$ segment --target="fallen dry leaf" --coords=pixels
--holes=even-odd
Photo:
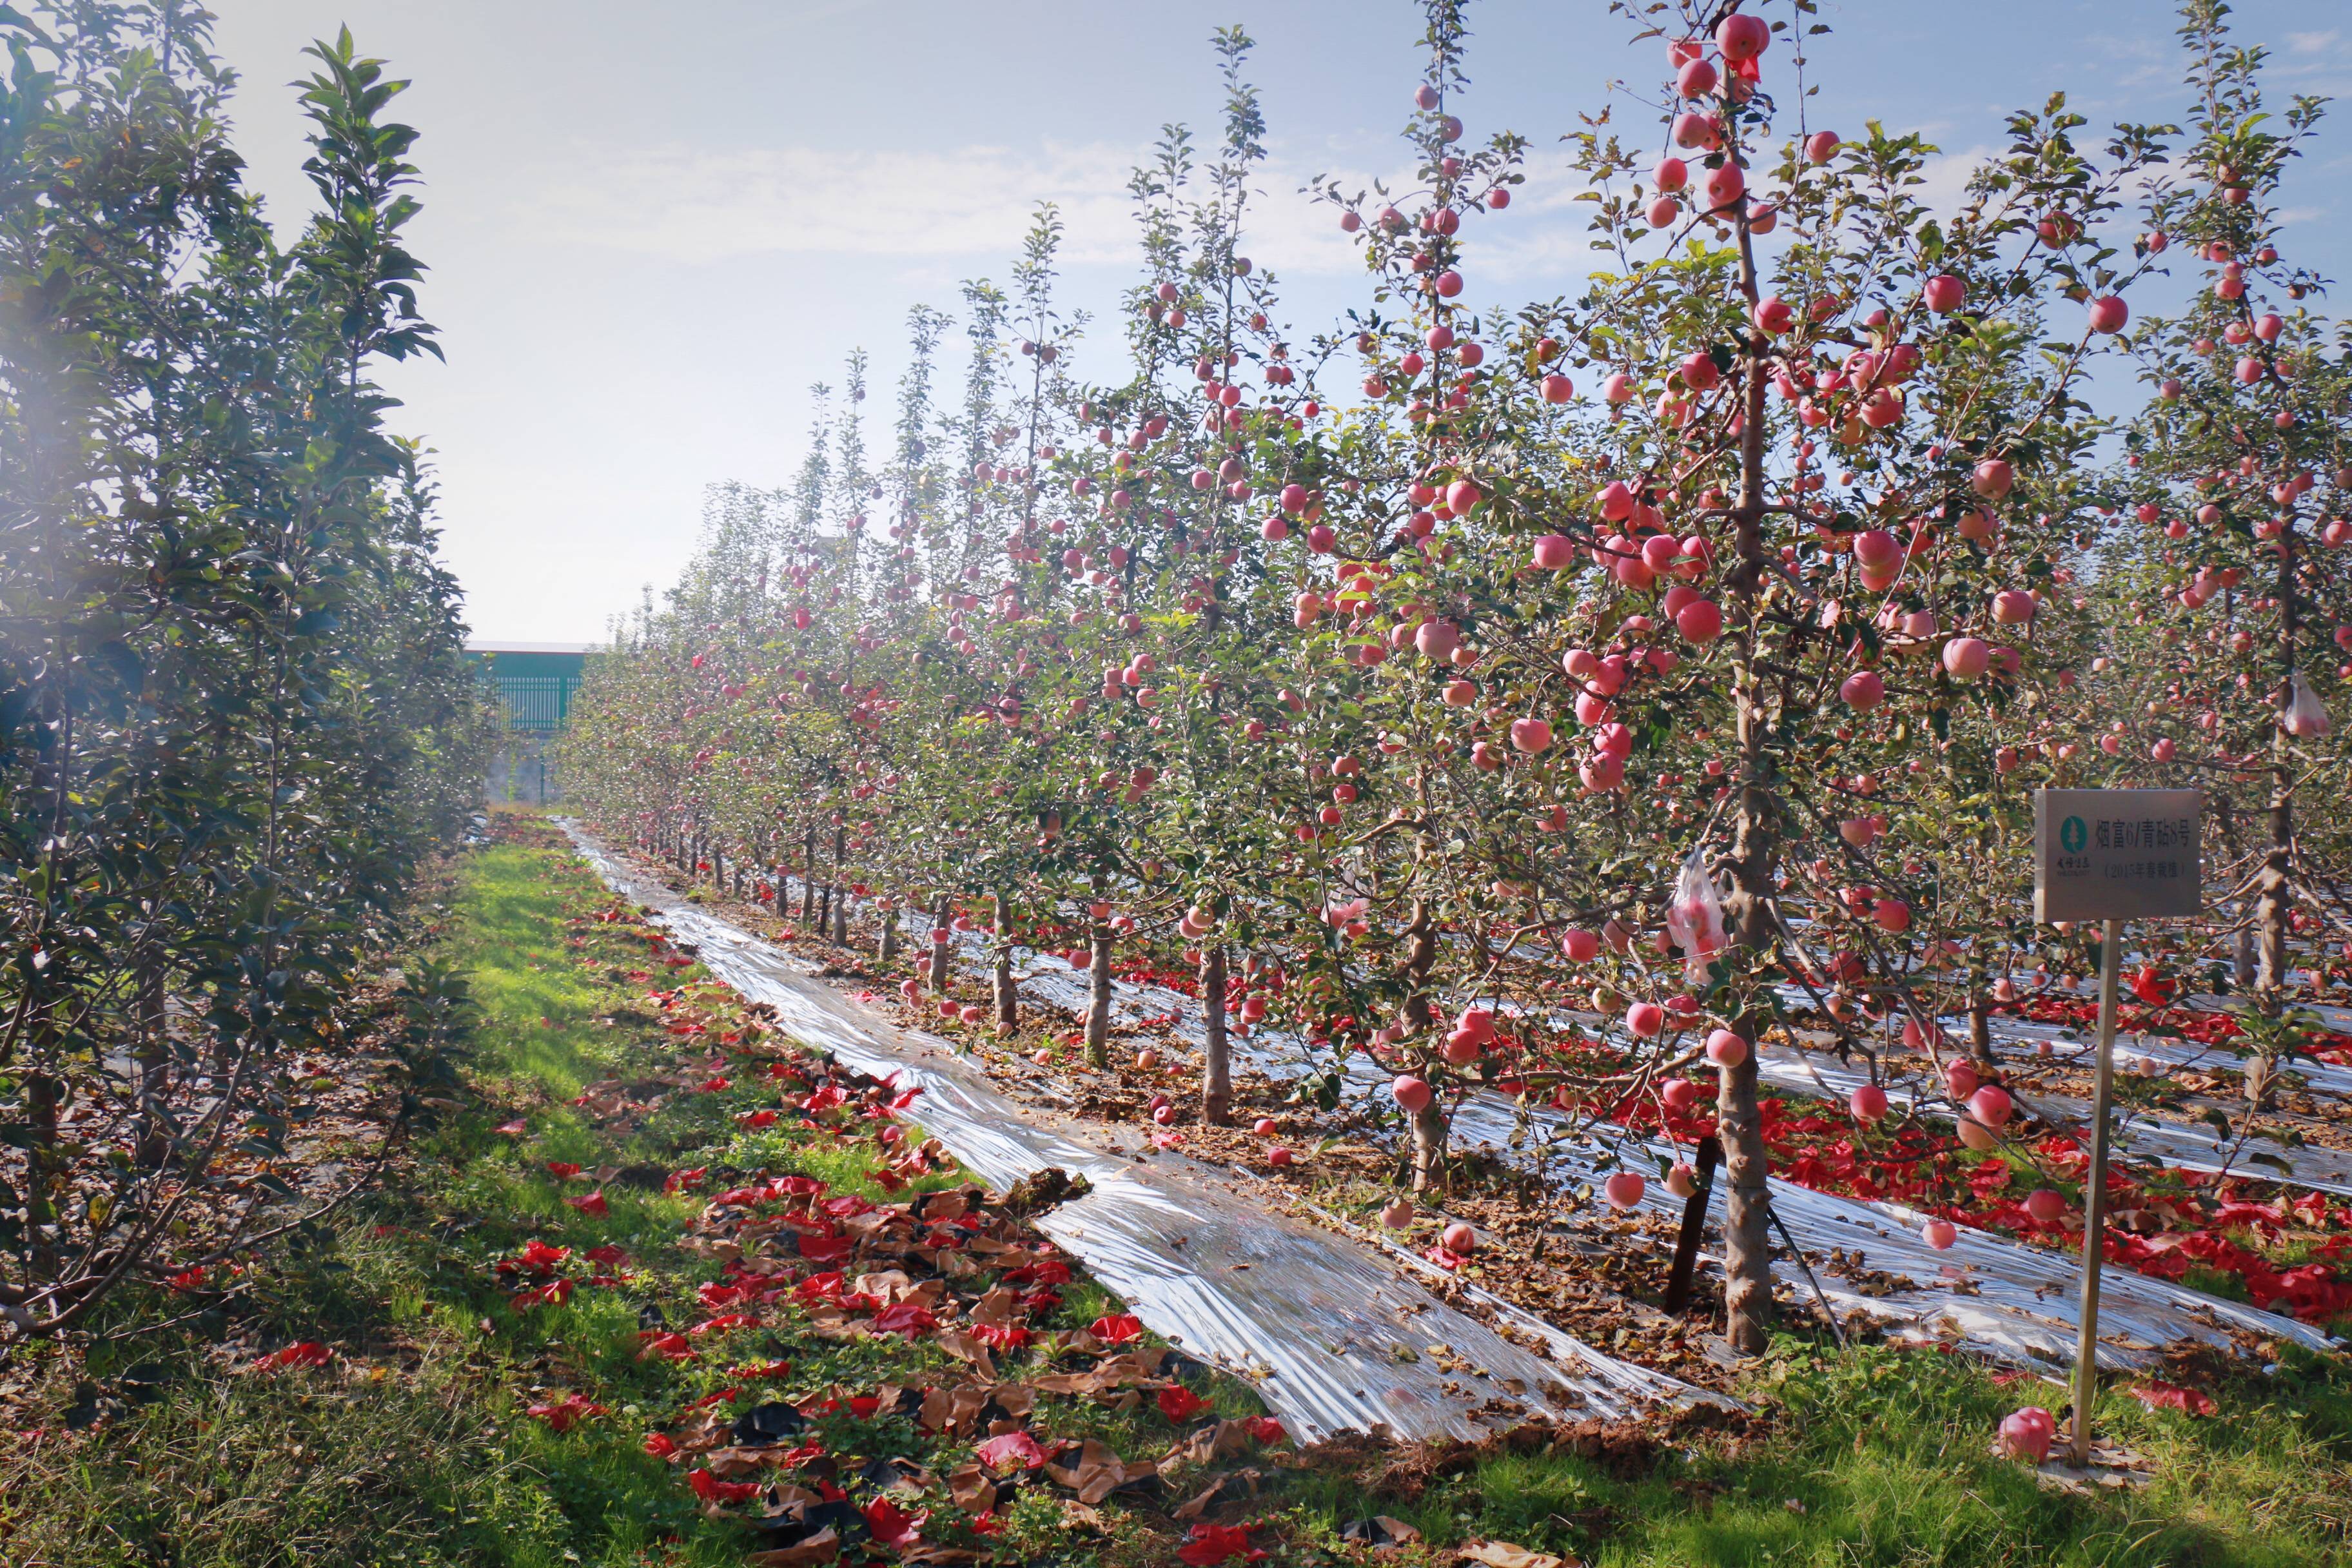
[[[1489,1541],[1463,1546],[1458,1549],[1458,1560],[1484,1564],[1487,1568],[1581,1568],[1581,1563],[1551,1553],[1536,1552],[1507,1542]]]
[[[831,1562],[837,1553],[840,1543],[838,1532],[829,1527],[793,1546],[752,1553],[744,1559],[747,1568],[802,1568],[805,1565]]]
[[[973,1366],[983,1377],[993,1380],[996,1375],[996,1370],[990,1349],[971,1334],[961,1330],[946,1330],[934,1334],[933,1342],[942,1351]]]
[[[1171,1518],[1181,1521],[1190,1521],[1199,1516],[1224,1488],[1229,1477],[1220,1476],[1200,1493],[1171,1510]]]
[[[1087,1439],[1075,1464],[1048,1463],[1045,1468],[1048,1478],[1076,1491],[1079,1502],[1088,1505],[1099,1503],[1118,1487],[1157,1473],[1157,1466],[1149,1462],[1127,1463],[1098,1440]]]
[[[947,1479],[950,1496],[957,1505],[966,1511],[976,1515],[990,1511],[993,1507],[997,1493],[997,1485],[979,1465],[971,1465],[950,1473]]]

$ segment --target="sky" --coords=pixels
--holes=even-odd
[[[955,310],[962,279],[1005,279],[1035,202],[1057,201],[1067,226],[1064,300],[1098,321],[1075,368],[1118,378],[1115,299],[1137,270],[1126,177],[1171,121],[1213,145],[1222,106],[1209,33],[1236,21],[1251,33],[1270,150],[1244,251],[1276,272],[1295,340],[1328,327],[1360,292],[1361,270],[1331,216],[1298,191],[1326,171],[1356,187],[1408,162],[1398,136],[1422,71],[1420,6],[1403,0],[217,0],[216,49],[244,78],[235,106],[238,144],[280,222],[298,223],[308,201],[295,93],[304,44],[341,26],[412,85],[394,112],[422,132],[413,249],[430,268],[421,299],[448,356],[389,369],[397,426],[435,451],[446,550],[478,641],[590,641],[684,565],[698,538],[707,484],[784,484],[804,451],[814,382],[838,383],[848,353],[871,353],[869,419],[887,426],[911,305]],[[1822,0],[1830,33],[1809,49],[1811,127],[1922,132],[1948,156],[1930,187],[1952,190],[1972,156],[1999,146],[2005,115],[2061,89],[2093,125],[2185,118],[2174,9],[2155,0]],[[1465,119],[1472,141],[1508,129],[1530,139],[1528,198],[1482,224],[1471,256],[1473,293],[1501,303],[1573,292],[1588,255],[1559,139],[1625,79],[1654,89],[1664,54],[1601,0],[1472,0]],[[2270,92],[2352,93],[2352,5],[2344,0],[2242,0],[2232,19],[2239,39],[2273,49]],[[2290,181],[2283,249],[2334,276],[2352,239],[2352,107],[2328,121]]]

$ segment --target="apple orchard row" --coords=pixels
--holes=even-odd
[[[1245,257],[1265,128],[1238,32],[1218,35],[1225,135],[1206,151],[1173,132],[1133,182],[1141,266],[1116,320],[1119,379],[1076,380],[1077,321],[1056,302],[1057,216],[1042,207],[1007,287],[966,285],[961,396],[941,395],[946,314],[917,310],[894,426],[869,434],[861,353],[788,488],[716,491],[707,544],[679,585],[592,664],[566,753],[572,784],[595,819],[689,868],[803,897],[801,915],[876,941],[914,907],[996,935],[995,1019],[1017,1027],[1010,946],[1068,953],[1093,976],[1083,1047],[1106,1059],[1115,972],[1166,979],[1208,1005],[1202,1110],[1226,1114],[1228,1029],[1281,1027],[1326,1070],[1366,1052],[1387,1072],[1417,1186],[1448,1181],[1447,1107],[1474,1091],[1570,1106],[1610,1126],[1711,1105],[1728,1172],[1729,1334],[1752,1350],[1770,1309],[1763,1173],[1773,1163],[1752,1047],[1801,1016],[1851,1058],[1948,1107],[1968,1144],[2047,1163],[2014,1127],[1987,1040],[1998,1013],[2094,967],[2089,934],[2031,921],[2031,792],[2041,785],[2173,784],[2208,790],[2207,918],[2136,935],[2151,984],[2231,996],[2249,1047],[2281,1059],[2326,1044],[2294,1009],[2335,983],[2346,930],[2343,752],[2331,730],[2351,646],[2344,357],[2279,229],[2280,185],[2318,109],[2255,117],[2260,84],[2208,5],[2189,7],[2181,124],[2087,128],[2061,98],[2017,113],[1951,206],[1923,205],[1924,140],[1807,124],[1809,7],[1706,5],[1632,41],[1612,112],[1575,121],[1564,145],[1584,200],[1533,217],[1510,202],[1551,135],[1469,134],[1465,6],[1432,0],[1401,189],[1312,185],[1364,263],[1357,303],[1326,331],[1286,331],[1276,277]],[[1505,298],[1477,248],[1516,225],[1583,223],[1593,271],[1559,298]],[[1899,1137],[1881,1092],[1848,1107],[1860,1139]]]

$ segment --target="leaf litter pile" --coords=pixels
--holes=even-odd
[[[758,1331],[781,1319],[798,1335],[836,1342],[896,1341],[938,1352],[919,1380],[815,1387],[796,1396],[747,1398],[740,1386],[647,1436],[647,1448],[677,1464],[707,1507],[750,1521],[769,1543],[749,1561],[776,1565],[826,1562],[849,1544],[871,1543],[906,1563],[980,1563],[1024,1502],[1066,1529],[1108,1531],[1098,1504],[1129,1490],[1181,1521],[1196,1520],[1231,1478],[1217,1474],[1190,1503],[1173,1489],[1225,1462],[1257,1456],[1287,1463],[1280,1423],[1263,1415],[1224,1420],[1181,1374],[1202,1369],[1168,1348],[1146,1344],[1137,1319],[1111,1310],[1080,1327],[1056,1328],[1076,1275],[1069,1260],[1024,1222],[1036,1184],[997,1195],[969,1183],[880,1204],[793,1175],[717,1194],[689,1232],[688,1247],[719,1265],[719,1279],[699,1291],[712,1316],[678,1331],[647,1331],[646,1354],[687,1357],[709,1335]],[[824,1062],[775,1068],[781,1104],[810,1132],[851,1146],[872,1143],[872,1177],[889,1187],[938,1172],[937,1149],[907,1134],[898,1118],[907,1097]],[[1199,1523],[1180,1552],[1185,1562],[1212,1563],[1248,1552],[1246,1527]],[[1103,1414],[1118,1416],[1148,1447],[1126,1455],[1090,1430]]]

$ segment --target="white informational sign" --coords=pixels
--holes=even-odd
[[[2201,910],[2200,847],[2202,792],[2177,790],[2053,790],[2036,791],[2035,919],[2044,921],[2195,917]]]

